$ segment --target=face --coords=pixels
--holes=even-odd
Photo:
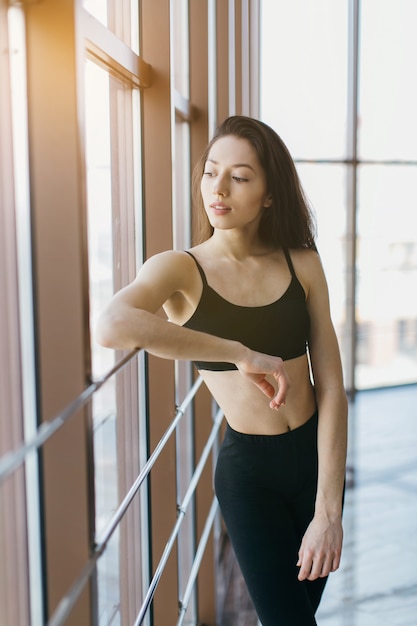
[[[265,173],[251,144],[245,139],[230,135],[218,139],[211,148],[206,162],[201,183],[201,191],[205,210],[211,225],[216,229],[224,229],[258,227],[263,211],[270,206],[272,201],[266,187]]]

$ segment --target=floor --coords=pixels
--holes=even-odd
[[[351,407],[349,423],[350,437],[348,460],[349,473],[348,478],[352,485],[347,491],[344,515],[345,538],[341,568],[331,575],[317,615],[318,626],[417,626],[417,385],[398,388],[359,392]],[[226,601],[222,626],[260,626],[248,596],[237,565],[232,570]]]

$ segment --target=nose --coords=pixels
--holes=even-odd
[[[225,176],[223,175],[218,174],[215,178],[215,179],[213,187],[213,194],[216,195],[225,197],[227,195],[228,191],[227,183],[225,179]]]

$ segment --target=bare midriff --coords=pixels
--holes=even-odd
[[[269,407],[269,400],[260,389],[247,379],[237,370],[225,371],[215,371],[201,370],[200,373],[211,393],[224,413],[228,423],[236,431],[249,434],[255,434],[272,435],[285,433],[302,425],[313,415],[316,409],[316,403],[314,391],[310,378],[307,356],[304,355],[284,362],[290,381],[290,388],[288,392],[285,405],[276,410]],[[271,375],[267,378],[277,390],[277,384]]]

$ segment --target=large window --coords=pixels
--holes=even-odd
[[[85,60],[85,128],[89,277],[92,377],[96,380],[107,373],[116,363],[115,353],[98,345],[94,338],[97,318],[115,292],[132,280],[143,257],[142,233],[140,156],[141,150],[140,119],[140,99],[138,90],[133,83],[118,74],[116,63],[108,69],[90,53]],[[94,396],[92,404],[92,424],[94,459],[95,523],[95,540],[99,542],[112,520],[113,515],[145,461],[139,441],[140,422],[145,416],[138,411],[138,394],[144,394],[144,389],[140,387],[136,362],[131,362],[126,369],[112,377]],[[97,575],[97,608],[99,625],[129,623],[136,614],[141,602],[142,566],[149,551],[145,544],[143,554],[140,537],[147,536],[146,528],[141,528],[139,500],[133,504],[122,525],[115,531],[106,551],[98,562]],[[111,10],[111,2],[104,13],[100,13],[102,5],[86,1],[85,6],[101,22],[114,24],[121,36],[127,32],[128,15]],[[132,549],[129,533],[134,524],[137,541]],[[130,582],[122,586],[122,580],[139,582],[139,588],[134,592]],[[106,53],[112,54],[111,38]],[[125,8],[129,9],[134,3],[125,2]],[[131,46],[130,36],[125,42]]]
[[[416,280],[417,225],[411,208],[416,203],[417,147],[417,126],[414,111],[417,106],[416,82],[409,79],[413,72],[417,44],[412,29],[417,17],[417,5],[411,0],[344,0],[336,3],[331,0],[295,0],[290,3],[279,0],[262,0],[261,116],[277,130],[287,144],[296,162],[302,182],[315,210],[318,223],[318,245],[329,282],[332,312],[341,347],[347,383],[350,390],[413,382],[417,381],[417,311],[412,295]]]

